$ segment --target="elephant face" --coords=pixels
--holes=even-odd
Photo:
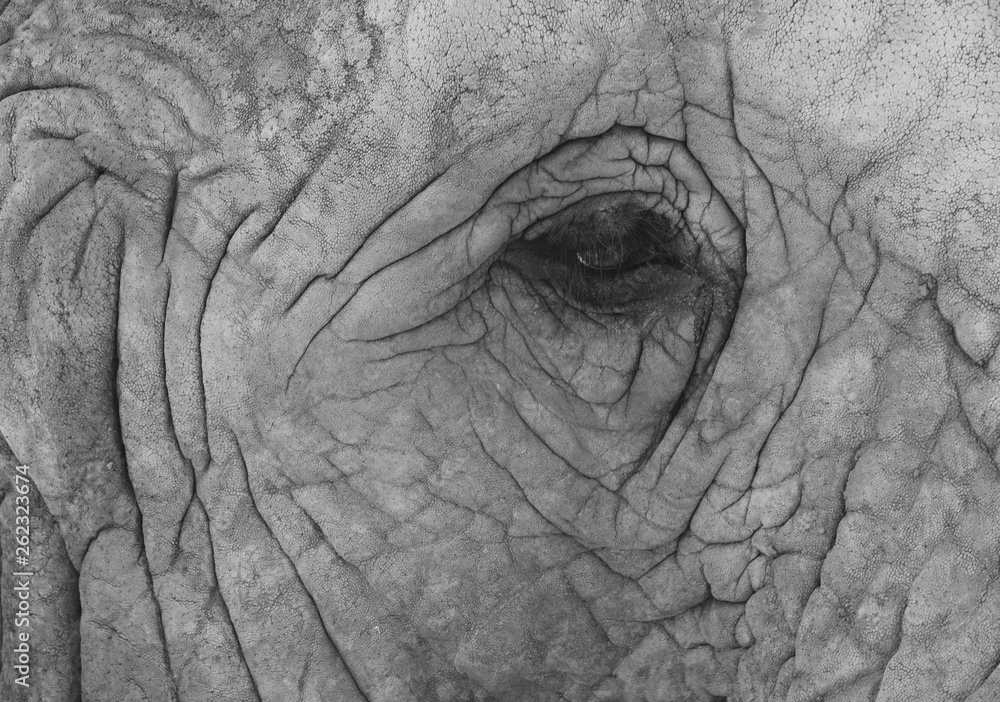
[[[18,699],[304,701],[990,700],[1000,695],[998,397],[998,81],[995,21],[985,7],[607,3],[598,0],[542,7],[529,3],[204,3],[187,7],[12,3],[3,10],[0,189],[2,398],[2,683]],[[30,502],[30,557],[21,562],[13,524]],[[30,674],[16,665],[22,641],[30,644]]]

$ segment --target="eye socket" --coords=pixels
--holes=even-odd
[[[693,241],[676,220],[640,201],[616,199],[612,200],[594,198],[577,204],[529,231],[522,242],[512,247],[508,260],[531,279],[548,283],[565,297],[599,311],[620,311],[663,298],[665,292],[678,286],[689,288],[698,278],[694,264],[697,254]]]

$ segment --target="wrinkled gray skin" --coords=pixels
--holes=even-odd
[[[315,2],[154,5],[11,1],[0,21],[0,357],[3,476],[0,683],[8,700],[410,701],[675,700],[995,700],[1000,698],[1000,481],[998,471],[1000,61],[997,16],[982,3],[615,4]],[[676,266],[654,261],[607,281],[572,263],[586,244],[566,245],[566,266],[539,248],[565,228],[581,243],[624,206],[657,214],[658,239],[680,247]],[[31,490],[31,688],[14,685],[14,464],[28,464]]]

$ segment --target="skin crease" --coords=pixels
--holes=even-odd
[[[18,699],[155,700],[992,700],[1000,695],[1000,484],[997,479],[1000,265],[997,255],[998,64],[995,14],[982,3],[609,4],[597,3],[255,4],[163,6],[9,2],[0,13],[0,284],[6,304],[0,314],[0,455],[5,463],[0,491],[0,683]],[[587,197],[634,195],[685,226],[697,251],[684,273],[646,290],[647,306],[628,314],[574,304],[514,244]],[[32,489],[32,688],[14,686],[13,465],[29,464]]]

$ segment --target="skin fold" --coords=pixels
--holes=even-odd
[[[414,701],[981,701],[1000,699],[1000,393],[999,64],[996,10],[980,3],[268,2],[165,4],[10,1],[0,7],[0,557],[0,686],[9,700]],[[28,465],[31,487],[31,688],[15,684],[15,465]]]

